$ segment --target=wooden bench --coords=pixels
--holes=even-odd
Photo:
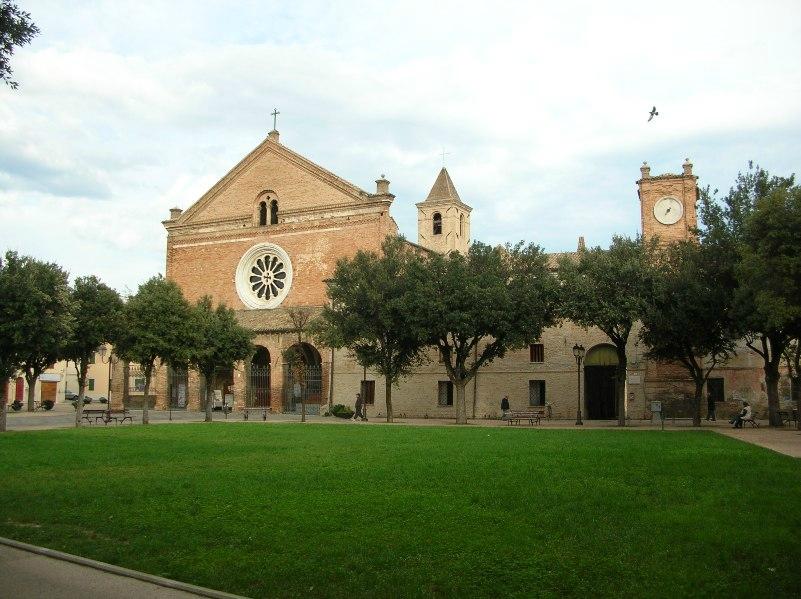
[[[524,421],[528,420],[530,425],[539,424],[541,419],[548,416],[546,408],[542,407],[543,408],[533,408],[522,410],[510,410],[506,416],[507,423],[508,425],[519,424]]]
[[[742,422],[743,424],[747,423],[751,423],[752,428],[759,428],[760,426],[759,422],[754,419],[753,414],[751,417],[747,419],[743,419]]]
[[[104,422],[107,424],[112,419],[119,424],[123,423],[126,419],[132,423],[132,418],[130,413],[127,408],[120,408],[116,409],[111,409],[105,410],[105,417]]]
[[[86,420],[89,424],[96,423],[98,419],[102,419],[104,416],[106,411],[105,408],[100,409],[98,408],[83,408],[82,413],[82,420]]]

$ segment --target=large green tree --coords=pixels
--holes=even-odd
[[[233,310],[223,304],[214,307],[210,297],[204,296],[192,309],[192,321],[195,337],[194,344],[188,360],[203,376],[206,390],[205,421],[212,422],[212,397],[215,374],[219,369],[232,369],[236,362],[249,357],[253,352],[252,338],[254,333],[238,324]]]
[[[449,378],[455,388],[456,421],[461,425],[467,422],[465,386],[482,366],[505,356],[507,351],[521,348],[539,338],[544,328],[553,325],[557,320],[558,283],[548,269],[546,256],[539,246],[518,244],[513,246],[493,247],[477,242],[471,245],[466,255],[456,252],[445,255],[432,254],[423,261],[416,287],[419,295],[418,308],[425,323],[428,344],[436,346],[442,357]]]
[[[577,260],[567,255],[561,259],[559,265],[559,277],[562,289],[562,314],[577,324],[587,327],[596,327],[606,334],[616,348],[618,363],[616,369],[616,401],[619,426],[625,426],[625,385],[627,373],[626,346],[635,323],[642,318],[648,305],[650,289],[650,265],[655,242],[648,243],[643,240],[615,236],[609,249],[594,248],[580,251]]]
[[[426,342],[426,332],[419,308],[421,257],[402,237],[390,236],[383,242],[381,255],[374,252],[360,251],[352,258],[338,261],[334,274],[327,282],[327,293],[331,303],[324,308],[320,318],[313,323],[313,334],[323,344],[337,348],[348,347],[362,366],[374,369],[385,378],[386,421],[393,422],[392,387],[414,367],[422,364]]]
[[[18,83],[11,79],[12,73],[10,62],[15,46],[20,47],[31,42],[34,37],[39,34],[39,29],[33,22],[29,13],[23,11],[15,4],[8,0],[0,0],[0,79],[13,89],[17,89]]]
[[[71,292],[71,310],[74,320],[74,327],[71,335],[66,344],[63,357],[74,362],[77,375],[79,390],[75,418],[75,426],[79,427],[81,422],[88,368],[99,346],[105,343],[115,343],[121,331],[123,316],[123,303],[118,293],[103,283],[96,276],[78,277]]]
[[[702,240],[738,258],[734,270],[737,283],[734,299],[734,316],[749,347],[762,357],[771,426],[780,426],[778,385],[780,376],[779,368],[783,354],[791,341],[801,333],[801,190],[792,177],[776,177],[752,163],[746,173],[740,173],[728,194],[720,201],[706,188],[701,195]]]
[[[28,384],[27,410],[33,412],[35,401],[35,386],[40,374],[63,356],[64,347],[73,329],[74,320],[70,310],[71,304],[67,273],[54,263],[41,262],[30,257],[20,256],[15,252],[7,252],[0,266],[0,337],[7,353],[16,357],[16,364],[23,373]]]
[[[166,365],[177,366],[188,364],[193,352],[197,346],[196,336],[191,310],[180,289],[175,283],[158,275],[141,284],[136,294],[129,298],[125,305],[123,329],[118,339],[116,353],[125,360],[138,363],[142,370],[145,380],[143,404],[143,424],[149,424],[149,396],[152,376],[158,359]]]
[[[647,346],[647,357],[658,361],[681,364],[688,372],[694,383],[693,410],[693,425],[700,426],[703,389],[710,374],[714,368],[725,363],[734,352],[737,335],[731,319],[734,284],[730,257],[717,253],[716,248],[700,244],[693,240],[680,242],[664,247],[652,263],[652,285],[650,299],[643,314],[640,336]]]

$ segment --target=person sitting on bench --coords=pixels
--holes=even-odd
[[[739,414],[732,419],[732,423],[734,424],[733,428],[743,428],[743,422],[747,421],[752,419],[752,411],[751,407],[748,402],[743,401],[743,407]]]

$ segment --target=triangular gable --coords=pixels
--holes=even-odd
[[[268,137],[245,157],[180,216],[176,224],[211,221],[252,214],[253,204],[262,192],[269,191],[279,200],[279,211],[284,212],[319,207],[356,205],[375,197]]]

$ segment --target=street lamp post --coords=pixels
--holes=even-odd
[[[581,362],[583,361],[585,354],[585,348],[581,345],[575,344],[573,348],[573,354],[576,360],[577,368],[577,416],[576,425],[583,425],[581,405]]]
[[[107,363],[109,367],[108,372],[108,382],[106,404],[107,416],[110,417],[111,403],[112,364],[114,360],[113,353],[108,352],[106,344],[99,346],[98,351],[102,363]],[[105,356],[108,353],[108,361],[105,360]]]

